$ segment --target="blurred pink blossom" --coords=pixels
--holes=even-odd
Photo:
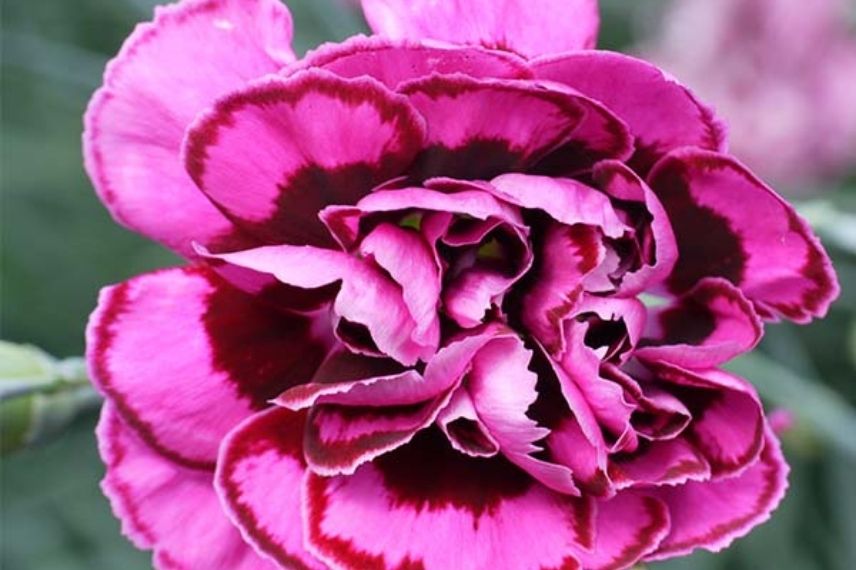
[[[729,123],[731,150],[762,176],[795,191],[798,186],[841,175],[853,166],[856,149],[856,38],[848,29],[847,20],[849,2],[844,0],[716,0],[685,0],[673,3],[666,16],[664,28],[647,51],[647,57],[671,72],[716,106],[718,111]]]

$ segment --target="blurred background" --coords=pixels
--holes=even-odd
[[[761,352],[737,362],[732,368],[754,382],[771,410],[786,408],[793,413],[793,427],[784,434],[785,450],[793,468],[790,494],[772,520],[722,555],[701,554],[679,561],[650,566],[661,570],[853,570],[856,564],[856,232],[856,1],[848,0],[658,0],[638,2],[602,1],[601,48],[637,53],[659,63],[709,101],[730,124],[732,150],[791,199],[816,227],[835,261],[844,292],[827,319],[807,327],[770,325]],[[151,18],[153,0],[2,0],[2,55],[0,185],[2,189],[0,339],[34,345],[57,357],[79,356],[83,350],[83,328],[100,286],[179,261],[157,246],[118,227],[99,203],[82,169],[80,147],[81,119],[87,100],[99,84],[104,66],[137,22]],[[1,462],[0,568],[7,570],[129,570],[150,568],[149,554],[136,551],[125,540],[97,486],[103,472],[92,431],[97,417],[96,409],[84,397],[71,408],[88,409],[57,437],[3,455]],[[297,52],[365,30],[365,25],[349,0],[289,0],[295,22]],[[29,365],[6,354],[0,365],[0,378]],[[67,379],[81,375],[74,360],[63,367]],[[4,422],[17,413],[4,403]],[[56,363],[36,355],[49,371]]]

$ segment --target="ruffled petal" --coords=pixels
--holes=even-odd
[[[327,353],[326,341],[315,338],[312,318],[276,312],[223,281],[211,270],[201,266],[166,270],[141,276],[103,290],[87,330],[87,357],[91,378],[124,418],[149,445],[177,462],[193,466],[212,466],[221,440],[231,428],[288,387],[308,381]]]
[[[787,486],[788,467],[782,454],[778,440],[768,431],[764,450],[759,460],[739,476],[708,482],[694,482],[672,487],[664,487],[652,492],[668,505],[672,523],[672,531],[649,559],[660,560],[685,555],[699,547],[716,552],[728,547],[736,538],[744,536],[753,528],[769,519],[771,512],[777,508],[785,493]]]
[[[328,568],[305,550],[301,515],[302,503],[302,482],[306,468],[302,451],[302,442],[306,415],[279,408],[274,408],[250,418],[235,429],[223,442],[216,471],[216,489],[226,513],[239,530],[244,540],[266,556],[275,561],[278,567],[300,570],[323,570]],[[209,568],[231,568],[228,566],[209,566]]]
[[[668,213],[677,239],[679,259],[668,282],[670,289],[677,294],[686,291],[706,276],[722,277],[732,282],[755,304],[763,317],[770,318],[780,315],[797,322],[808,322],[813,317],[823,316],[840,290],[829,258],[805,221],[780,197],[731,157],[703,150],[687,148],[675,151],[658,163],[651,173],[650,183]]]
[[[373,341],[382,352],[406,365],[412,365],[420,358],[426,359],[436,351],[436,345],[421,344],[415,340],[417,324],[403,298],[400,286],[374,265],[342,252],[319,248],[283,245],[263,247],[239,252],[210,256],[238,266],[273,275],[281,282],[298,287],[315,288],[332,284],[341,281],[341,287],[334,303],[334,311],[343,319],[366,326]]]
[[[93,97],[86,114],[83,140],[86,169],[102,201],[121,224],[161,242],[184,256],[193,256],[192,241],[227,246],[243,240],[232,224],[200,193],[184,169],[179,155],[185,127],[216,98],[243,85],[247,81],[275,71],[295,59],[291,49],[292,23],[288,9],[278,0],[188,0],[156,10],[154,22],[138,26],[106,70],[103,87]]]
[[[354,475],[329,478],[312,475],[307,476],[305,491],[306,503],[307,547],[333,568],[371,570],[416,569],[433,570],[494,568],[502,570],[580,569],[575,557],[582,544],[591,546],[594,534],[594,511],[591,502],[552,493],[502,457],[474,459],[453,450],[439,430],[425,430],[409,444],[362,467]]]
[[[449,404],[442,410],[437,419],[437,424],[446,436],[454,449],[473,457],[491,457],[499,453],[499,444],[478,416],[470,395],[465,387],[459,387],[453,394]]]
[[[713,150],[725,150],[725,127],[713,114],[711,110],[701,104],[690,91],[650,63],[622,54],[603,51],[591,51],[565,54],[539,59],[531,63],[537,77],[561,82],[601,102],[625,121],[636,139],[636,151],[631,163],[638,171],[644,173],[661,157],[673,149],[684,146],[693,146]]]
[[[599,24],[598,6],[596,0],[516,0],[501,2],[486,0],[451,0],[444,2],[428,0],[362,0],[363,9],[370,26],[374,32],[396,39],[418,39],[427,38],[448,41],[457,44],[482,45],[491,48],[513,51],[528,57],[549,53],[593,48],[596,43]]]
[[[599,134],[609,143],[614,137],[612,131],[623,128],[620,121],[587,97],[560,89],[553,89],[533,81],[490,79],[475,79],[461,74],[429,76],[406,83],[399,88],[426,119],[428,126],[428,140],[411,171],[417,180],[440,176],[467,179],[489,179],[502,173],[525,170],[570,139],[581,144],[592,139],[600,145]],[[602,118],[600,133],[587,132],[599,128],[593,123]],[[502,113],[503,121],[496,120],[497,113]],[[578,129],[586,131],[577,136]]]
[[[511,461],[548,487],[556,491],[578,496],[580,492],[574,484],[571,472],[567,467],[533,457],[543,449],[536,444],[550,433],[550,429],[540,426],[526,414],[537,398],[536,386],[539,376],[528,369],[533,353],[526,349],[520,339],[509,338],[494,341],[484,347],[473,359],[466,383],[476,413],[499,446],[500,451]]]
[[[160,570],[188,570],[198,568],[228,568],[236,570],[275,570],[278,566],[261,557],[248,545],[225,515],[215,492],[212,472],[184,467],[172,462],[146,445],[122,419],[110,403],[105,403],[97,430],[100,453],[107,470],[101,485],[116,515],[122,522],[122,531],[138,548],[154,550],[154,566]],[[320,570],[323,566],[311,566]]]
[[[368,37],[356,36],[338,44],[326,44],[308,54],[301,62],[301,66],[322,68],[345,78],[368,76],[375,78],[391,89],[395,89],[405,81],[437,74],[450,74],[459,73],[476,78],[528,79],[532,77],[532,73],[525,61],[511,53],[470,46],[447,45],[434,42],[396,41],[377,36]]]
[[[406,100],[370,78],[344,79],[328,72],[315,69],[296,73],[286,78],[270,76],[220,100],[213,108],[197,119],[188,132],[183,152],[186,166],[193,180],[228,216],[249,233],[269,243],[305,244],[330,247],[335,244],[317,217],[319,211],[329,204],[354,204],[378,184],[401,174],[422,146],[424,138],[424,121]]]
[[[635,351],[635,356],[643,360],[664,361],[685,367],[698,369],[718,366],[755,347],[763,335],[763,326],[752,306],[737,288],[722,278],[705,278],[675,302],[654,311],[643,346]]]

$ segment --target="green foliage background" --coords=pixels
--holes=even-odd
[[[83,327],[100,287],[144,271],[179,262],[172,255],[116,225],[97,200],[82,169],[80,150],[81,119],[88,97],[99,84],[104,65],[138,21],[150,19],[152,0],[2,0],[2,146],[0,150],[0,186],[2,190],[2,289],[0,295],[3,339],[35,344],[60,357],[83,353]],[[823,193],[824,203],[810,212],[835,259],[843,287],[843,296],[828,319],[806,328],[784,325],[769,327],[763,356],[738,363],[737,369],[755,381],[770,404],[792,408],[800,418],[795,429],[785,436],[786,452],[793,466],[790,494],[771,522],[721,556],[704,554],[654,567],[675,570],[850,570],[856,568],[856,426],[854,422],[856,351],[856,216],[856,179],[852,178]],[[149,556],[133,549],[122,537],[97,484],[103,472],[92,431],[96,418],[92,413],[79,419],[63,436],[47,444],[2,459],[2,517],[0,529],[0,567],[9,570],[106,570],[148,568]],[[290,0],[296,26],[296,47],[299,53],[323,41],[341,39],[365,28],[360,17],[347,9],[345,0]],[[600,47],[620,49],[632,44],[643,20],[656,19],[658,0],[639,3],[613,0],[602,2],[604,21]]]

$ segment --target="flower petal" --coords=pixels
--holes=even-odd
[[[280,243],[333,246],[334,242],[316,216],[319,211],[329,204],[354,204],[378,184],[399,175],[423,146],[424,122],[403,97],[394,94],[371,78],[347,79],[316,69],[296,73],[286,78],[270,76],[224,98],[195,122],[188,132],[184,148],[185,164],[193,180],[227,215],[248,232],[272,244]]]
[[[105,403],[97,430],[100,453],[107,470],[101,485],[116,515],[122,522],[122,531],[140,549],[154,549],[154,566],[161,570],[184,570],[190,568],[228,568],[238,570],[275,570],[277,566],[261,557],[247,544],[223,512],[214,489],[212,472],[184,467],[170,461],[146,445],[122,419],[110,403]]]
[[[302,451],[302,441],[306,415],[279,408],[273,408],[249,418],[229,434],[223,443],[218,461],[215,483],[217,492],[230,519],[240,529],[243,539],[276,562],[278,568],[293,568],[299,570],[325,570],[325,566],[306,551],[303,545],[303,527],[301,518],[302,482],[306,468]]]
[[[573,481],[571,471],[567,467],[533,457],[543,449],[535,444],[551,433],[549,429],[540,426],[525,414],[539,396],[535,389],[539,376],[528,369],[533,352],[526,349],[519,338],[508,338],[493,341],[480,350],[473,359],[466,383],[475,411],[499,446],[500,450],[508,460],[525,470],[537,480],[555,491],[578,496],[579,492]]]
[[[779,315],[798,322],[807,322],[813,317],[824,315],[839,289],[829,258],[807,224],[787,203],[730,156],[688,148],[675,151],[658,163],[651,173],[650,183],[669,215],[678,242],[679,258],[668,283],[673,292],[680,293],[689,289],[706,276],[724,277],[741,289],[767,319]]]
[[[338,44],[326,44],[308,53],[300,64],[306,67],[319,67],[346,78],[365,76],[373,77],[391,89],[396,89],[402,82],[435,74],[448,74],[459,73],[476,78],[494,78],[529,79],[533,74],[524,60],[511,53],[486,49],[474,46],[442,45],[435,42],[394,41],[380,36],[356,36]]]
[[[307,547],[333,568],[371,570],[415,568],[434,570],[495,568],[501,570],[580,569],[574,558],[581,544],[590,545],[593,540],[593,510],[590,502],[553,493],[501,457],[474,459],[453,450],[439,430],[425,430],[409,444],[362,467],[354,475],[325,478],[311,474],[305,479]]]
[[[215,255],[207,254],[217,259],[256,271],[271,274],[284,283],[305,288],[315,288],[341,281],[342,285],[334,303],[334,311],[348,321],[364,325],[381,351],[405,365],[412,365],[420,358],[427,358],[436,351],[436,347],[414,341],[417,324],[414,320],[402,296],[401,288],[381,270],[372,264],[342,252],[319,248],[283,245],[263,247],[239,252]]]
[[[692,146],[714,150],[724,150],[725,138],[724,125],[715,118],[711,110],[701,104],[690,91],[650,63],[622,54],[603,51],[582,51],[537,59],[532,64],[537,77],[561,82],[601,102],[625,121],[636,138],[636,152],[631,163],[637,171],[644,173],[662,156],[677,147]]]
[[[716,478],[735,476],[753,464],[764,446],[765,419],[760,401],[753,387],[746,381],[729,373],[714,369],[690,372],[675,366],[659,363],[653,368],[658,381],[672,383],[667,389],[676,395],[689,408],[693,418],[686,433],[690,440],[704,455],[711,467],[711,473]]]
[[[734,540],[747,534],[751,529],[767,520],[783,498],[787,485],[788,467],[782,455],[778,440],[768,431],[763,452],[759,460],[739,476],[707,482],[690,482],[680,486],[664,487],[651,492],[668,504],[673,530],[649,560],[660,560],[688,554],[698,547],[717,552],[729,546]]]
[[[532,58],[540,54],[594,48],[596,42],[599,23],[598,7],[596,0],[516,0],[501,2],[486,0],[451,0],[443,2],[428,0],[362,0],[363,9],[370,26],[374,32],[396,39],[417,39],[428,38],[448,41],[452,43],[482,45],[492,48],[513,51]]]
[[[643,360],[668,362],[685,367],[698,369],[718,366],[755,347],[763,335],[763,325],[751,305],[737,288],[723,278],[705,278],[683,296],[671,304],[654,311],[653,326],[646,334],[645,344],[634,352],[635,356]]]
[[[478,416],[469,393],[466,388],[462,386],[455,390],[449,403],[438,415],[437,424],[446,436],[454,449],[473,457],[493,457],[499,452],[499,445],[486,426]]]
[[[108,65],[103,87],[93,97],[86,114],[83,140],[86,169],[103,202],[120,223],[165,244],[182,255],[193,257],[192,240],[213,246],[241,240],[232,224],[200,193],[184,170],[179,154],[186,125],[218,97],[235,89],[247,81],[276,71],[295,57],[291,50],[292,24],[288,9],[277,0],[190,0],[156,9],[154,22],[139,26],[125,43],[117,57]]]
[[[212,466],[222,437],[233,427],[286,388],[309,380],[327,352],[326,342],[315,338],[311,318],[276,312],[221,280],[213,271],[201,266],[166,270],[144,275],[103,290],[87,330],[87,357],[91,378],[124,418],[148,444],[176,462],[193,466]]]
[[[618,455],[611,457],[608,475],[618,489],[635,486],[664,485],[680,485],[692,480],[708,480],[710,476],[710,468],[704,456],[690,443],[682,437],[644,443],[641,448],[635,452],[626,456]]]
[[[595,113],[597,104],[579,94],[550,89],[536,82],[520,80],[476,79],[459,74],[430,76],[406,83],[399,88],[425,118],[428,125],[428,139],[411,172],[419,180],[440,176],[465,179],[489,179],[505,172],[525,170],[563,143],[574,138],[576,130]],[[503,121],[496,120],[497,111],[503,113]]]
[[[678,257],[678,250],[674,234],[665,210],[653,191],[626,165],[617,161],[606,160],[596,164],[593,175],[600,189],[615,200],[629,217],[637,219],[636,238],[641,252],[640,267],[622,275],[616,295],[631,296],[656,287],[666,279],[672,271]]]

